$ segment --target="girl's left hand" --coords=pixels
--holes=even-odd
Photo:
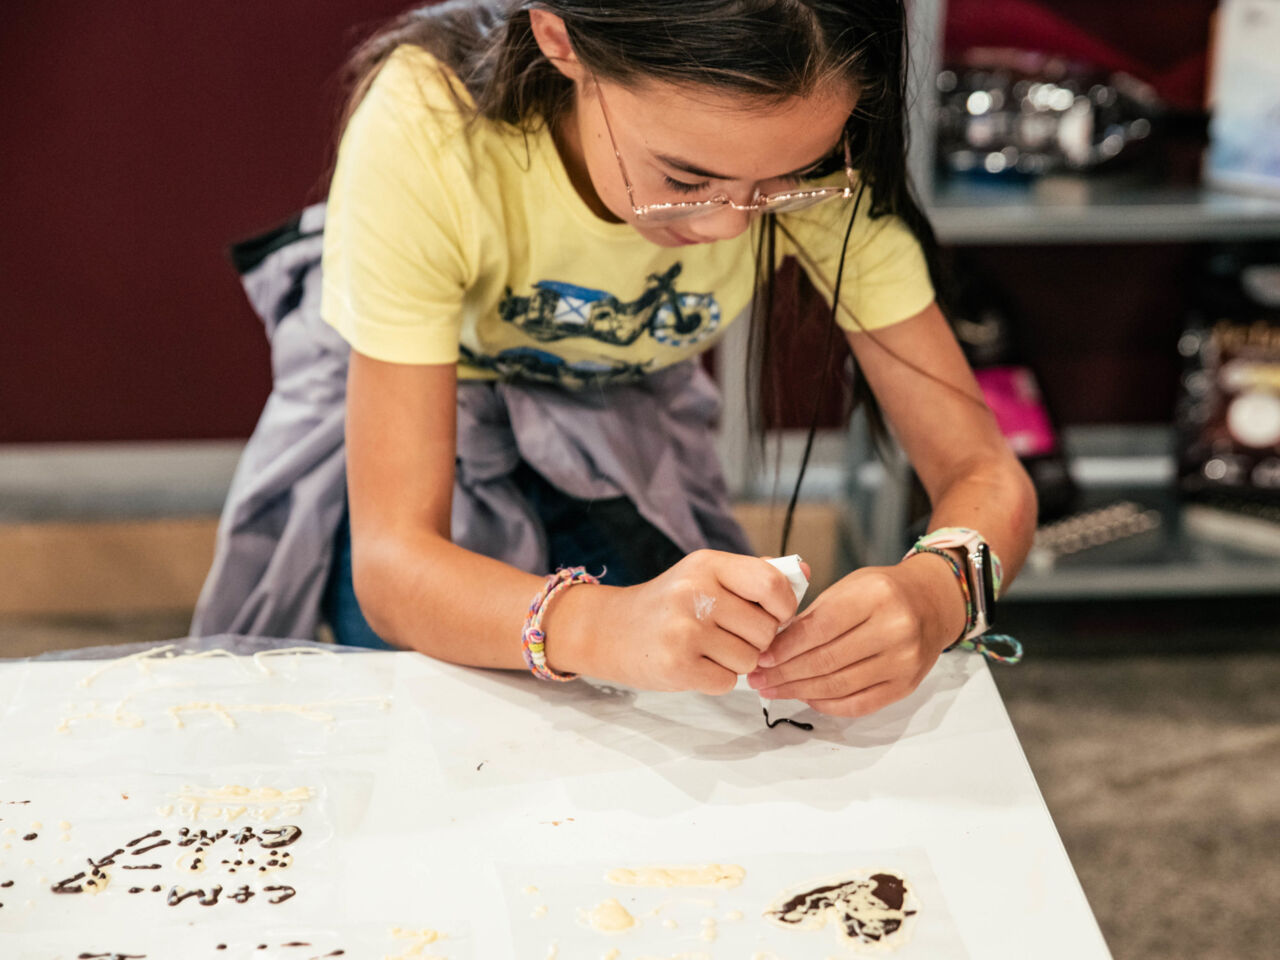
[[[852,717],[868,715],[910,694],[930,670],[943,650],[958,638],[966,621],[962,594],[952,570],[941,557],[919,553],[894,566],[860,568],[824,591],[802,615],[783,630],[759,659],[759,667],[748,676],[748,683],[767,699],[799,699],[823,714]]]

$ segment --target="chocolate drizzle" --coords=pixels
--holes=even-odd
[[[212,906],[216,904],[223,889],[221,885],[214,885],[207,891],[202,888],[188,891],[184,891],[181,887],[175,886],[170,889],[166,897],[166,904],[171,907],[180,904],[185,900],[193,897],[197,898],[197,902],[204,906]]]
[[[880,872],[865,879],[857,879],[815,887],[792,896],[777,907],[766,912],[766,916],[781,925],[796,926],[820,926],[830,920],[837,925],[843,938],[852,943],[875,944],[884,942],[899,932],[908,918],[916,914],[917,910],[904,908],[909,887],[903,878],[893,874]]]
[[[768,711],[768,707],[762,708],[767,727],[771,729],[780,724],[785,723],[792,725],[802,730],[811,731],[814,729],[813,724],[784,717],[771,720]]]
[[[132,848],[142,841],[156,837],[161,835],[162,830],[156,829],[142,836],[135,838],[124,845],[128,848]]]
[[[132,855],[138,856],[149,851],[166,845],[170,845],[171,841],[167,839],[161,839],[154,843],[131,851]]]
[[[296,895],[296,891],[293,887],[285,885],[271,885],[263,888],[264,892],[268,892],[280,891],[279,895],[268,900],[269,903],[274,904],[282,903],[290,899]]]

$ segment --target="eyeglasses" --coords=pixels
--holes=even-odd
[[[667,222],[700,215],[722,207],[730,207],[735,210],[757,213],[779,213],[796,211],[833,198],[853,198],[857,192],[848,136],[844,136],[845,171],[850,184],[845,187],[824,187],[763,194],[757,190],[751,203],[739,204],[724,193],[703,200],[639,204],[635,202],[633,187],[617,144],[607,106],[597,79],[593,76],[605,123],[636,221],[651,222]]]

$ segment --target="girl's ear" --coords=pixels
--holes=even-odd
[[[544,56],[565,76],[576,83],[582,81],[586,76],[586,71],[575,54],[563,19],[557,15],[545,10],[534,8],[529,11],[531,28],[537,43]]]

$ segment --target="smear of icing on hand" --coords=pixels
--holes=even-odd
[[[623,886],[694,887],[710,887],[729,888],[739,886],[745,877],[745,869],[738,865],[709,864],[695,867],[667,867],[619,868],[609,871],[604,878],[610,883]]]
[[[704,594],[698,593],[694,599],[694,613],[697,620],[701,622],[706,620],[711,613],[715,605],[716,601],[714,597]]]

